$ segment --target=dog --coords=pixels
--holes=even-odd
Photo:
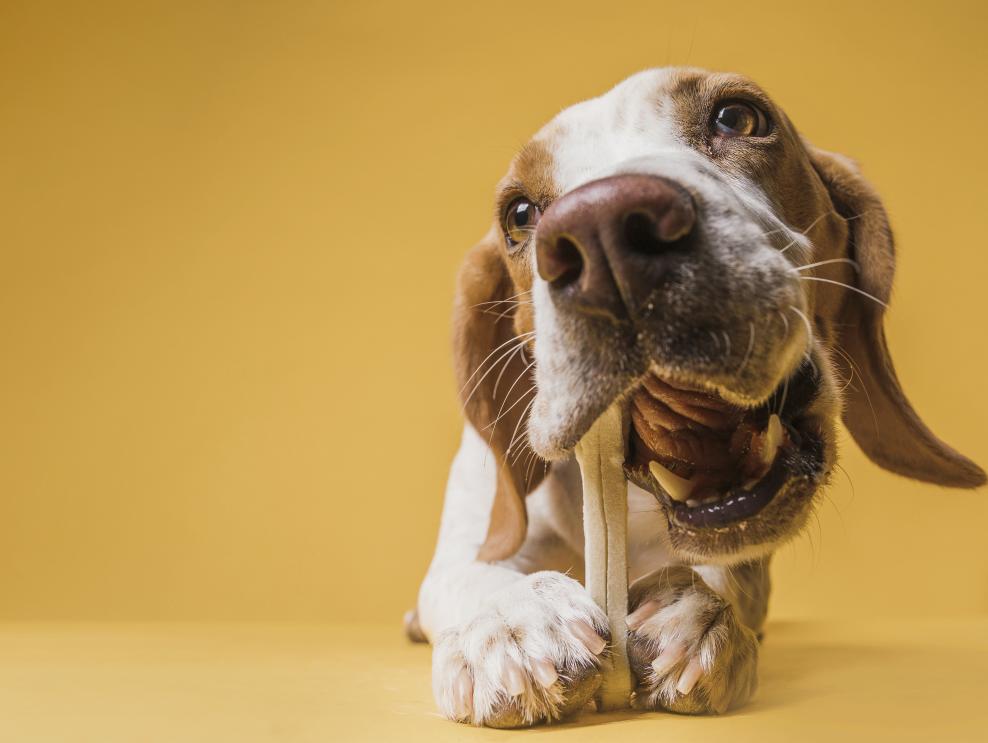
[[[629,656],[634,678],[633,707],[688,713],[720,713],[745,703],[756,690],[758,649],[767,607],[770,554],[801,531],[836,463],[835,428],[840,417],[865,455],[883,468],[917,480],[966,489],[985,483],[984,471],[936,437],[915,413],[896,376],[882,326],[894,275],[893,239],[882,201],[851,159],[811,146],[763,90],[745,77],[690,68],[663,68],[637,73],[605,94],[563,110],[520,150],[497,188],[494,225],[466,257],[459,275],[454,310],[455,366],[466,423],[448,480],[437,548],[405,628],[413,639],[433,642],[433,691],[439,711],[450,720],[493,727],[525,726],[562,719],[592,700],[609,653],[608,621],[582,586],[583,544],[580,474],[571,451],[604,409],[620,404],[628,419],[624,468],[628,479]]]

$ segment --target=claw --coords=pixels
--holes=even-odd
[[[680,694],[685,695],[689,694],[693,689],[702,674],[702,667],[700,663],[699,657],[694,657],[687,665],[682,674],[677,685],[677,690]]]
[[[573,633],[593,655],[599,655],[604,649],[606,645],[606,641],[584,620],[578,620],[570,624],[570,628]]]
[[[661,677],[665,675],[682,660],[685,655],[686,650],[685,646],[682,642],[676,641],[671,643],[661,651],[657,657],[651,663],[653,670],[656,676]]]
[[[509,696],[516,697],[522,694],[525,690],[525,680],[522,670],[514,660],[506,658],[502,674],[502,681]]]
[[[659,601],[651,600],[642,604],[626,617],[626,623],[630,631],[638,628],[661,608]]]
[[[545,688],[550,688],[559,677],[554,665],[549,661],[544,659],[537,659],[532,662],[532,673],[539,684]]]
[[[453,698],[454,714],[457,719],[469,719],[472,715],[473,682],[469,672],[466,668],[462,668],[455,679],[453,690]]]

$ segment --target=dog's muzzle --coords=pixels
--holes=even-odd
[[[667,510],[671,524],[688,529],[721,528],[737,524],[760,514],[779,492],[798,479],[815,484],[824,466],[820,435],[803,420],[803,413],[814,398],[820,381],[811,361],[786,374],[769,398],[744,404],[728,401],[716,391],[733,362],[726,362],[719,380],[684,362],[690,343],[682,342],[680,359],[664,358],[659,350],[650,351],[640,371],[630,372],[622,393],[630,418],[625,468],[630,480],[652,492]],[[582,354],[605,354],[620,366],[620,349],[626,348],[629,358],[642,351],[642,338],[672,333],[689,338],[690,327],[707,326],[699,337],[704,340],[723,295],[711,294],[706,307],[694,313],[670,298],[669,287],[690,274],[697,291],[709,289],[717,275],[698,280],[700,265],[719,266],[721,285],[730,287],[728,264],[703,264],[704,253],[711,255],[710,235],[704,236],[697,203],[685,187],[668,178],[637,174],[608,177],[585,184],[555,201],[543,215],[536,234],[537,269],[547,287],[552,305],[584,327]],[[606,366],[578,363],[584,369],[581,383],[589,390],[608,384]],[[749,360],[745,357],[733,369],[742,370]],[[714,322],[729,323],[724,316]]]

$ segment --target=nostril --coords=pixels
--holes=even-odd
[[[540,275],[554,288],[562,288],[576,281],[582,272],[584,263],[582,254],[574,241],[567,237],[559,236],[546,250],[540,251],[538,265]]]
[[[651,216],[641,212],[632,212],[626,216],[624,223],[624,239],[628,248],[637,253],[652,253],[661,251],[664,247],[663,243],[657,236],[657,227]]]
[[[626,245],[634,252],[643,253],[653,253],[660,252],[668,248],[670,243],[674,243],[685,237],[691,232],[696,217],[690,204],[674,204],[657,214],[645,211],[632,211],[624,217],[623,236]]]

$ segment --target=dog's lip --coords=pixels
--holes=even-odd
[[[642,466],[642,461],[635,461],[634,437],[629,434],[626,450],[625,472],[628,479],[654,495],[666,511],[670,521],[687,528],[721,528],[733,526],[743,527],[746,520],[756,516],[783,491],[801,468],[796,464],[807,441],[797,427],[785,419],[794,416],[794,411],[787,411],[787,415],[780,419],[786,434],[786,443],[780,447],[769,469],[753,482],[740,483],[727,487],[716,500],[690,504],[671,498],[648,469]],[[759,406],[750,409],[750,415],[766,419],[773,414],[769,409],[774,395]],[[789,377],[781,381],[777,389],[789,383],[805,371],[803,366]],[[696,380],[691,380],[692,387],[697,388]]]

